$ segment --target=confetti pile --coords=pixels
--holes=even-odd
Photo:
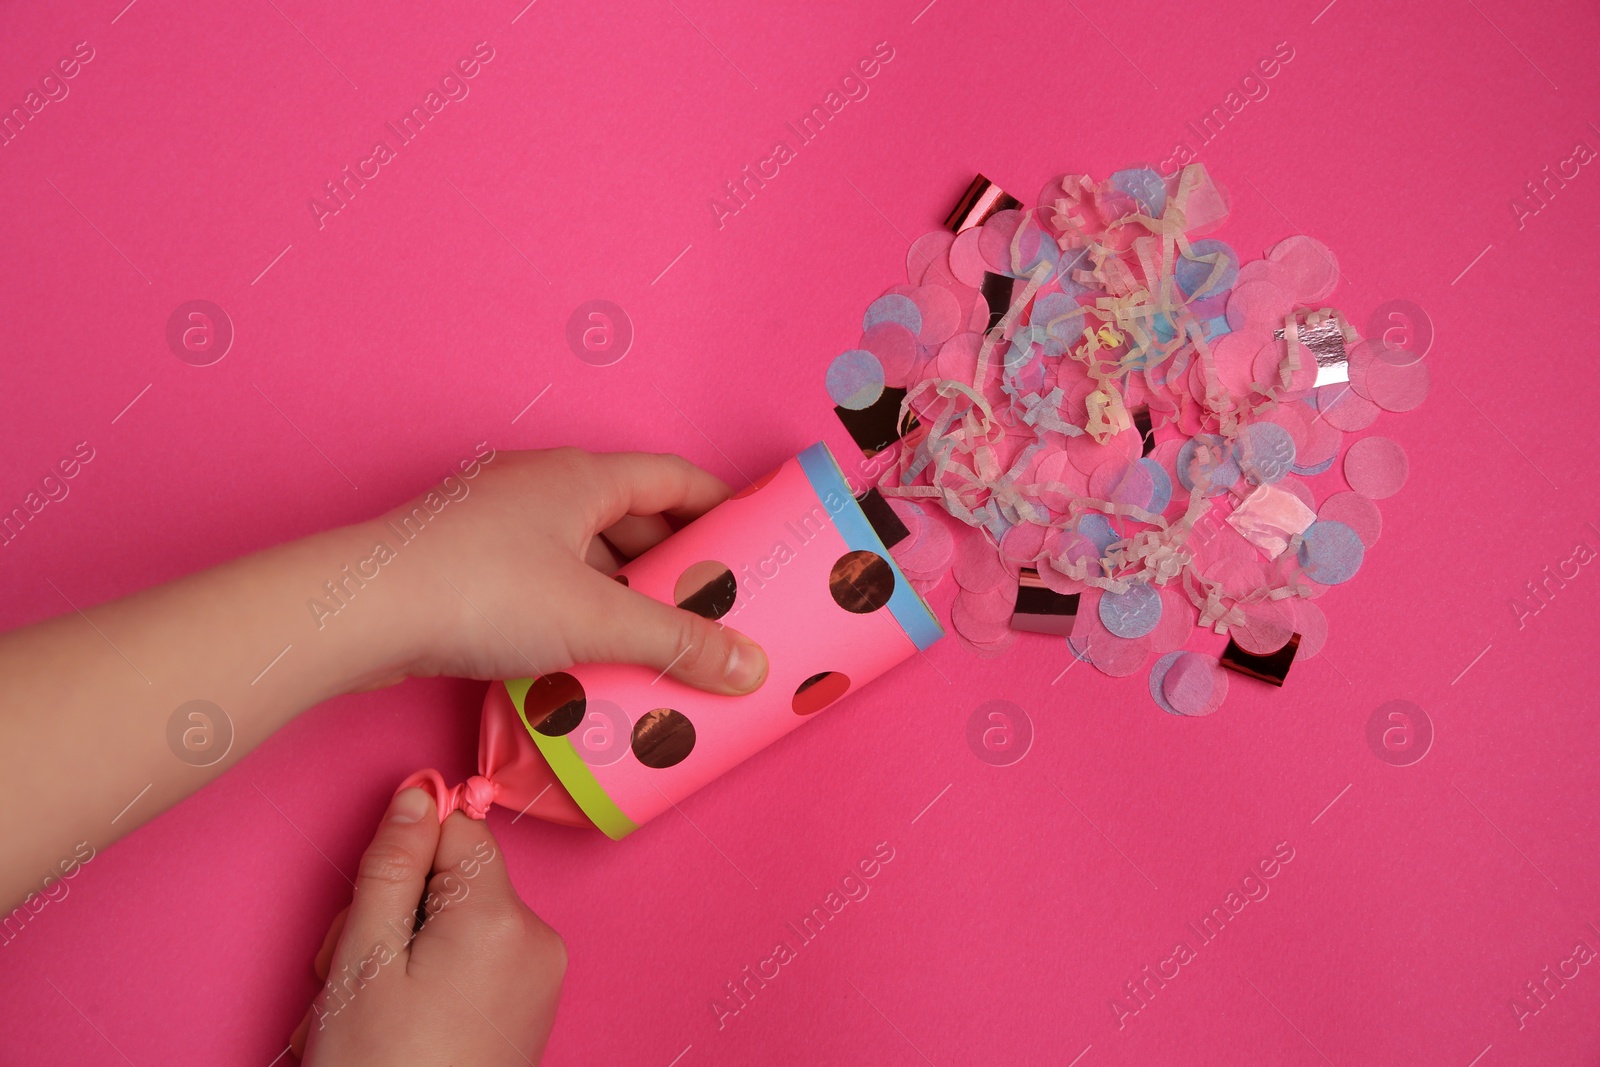
[[[908,284],[891,288],[866,308],[860,345],[833,359],[825,383],[848,430],[882,466],[877,486],[910,532],[892,550],[904,573],[925,596],[950,572],[958,585],[949,621],[964,646],[980,655],[1000,655],[1022,630],[1064,635],[1073,656],[1116,678],[1132,675],[1150,663],[1149,692],[1162,710],[1202,716],[1222,705],[1231,670],[1281,685],[1292,661],[1317,655],[1328,631],[1317,597],[1353,577],[1382,529],[1377,501],[1398,491],[1408,475],[1404,450],[1385,436],[1343,442],[1385,412],[1420,406],[1429,389],[1429,369],[1413,350],[1360,336],[1341,312],[1325,304],[1341,276],[1332,251],[1311,237],[1294,235],[1246,265],[1229,245],[1208,236],[1227,217],[1226,195],[1197,164],[1168,180],[1146,167],[1119,171],[1103,182],[1070,175],[1049,183],[1031,209],[979,177],[945,229],[916,239],[907,257]],[[1198,625],[1230,638],[1221,658],[1183,649]],[[1319,502],[1308,479],[1330,470],[1341,456],[1345,483]]]

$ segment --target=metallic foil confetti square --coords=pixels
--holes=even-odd
[[[1234,671],[1282,687],[1293,662],[1302,636],[1296,632],[1283,647],[1274,652],[1263,655],[1252,654],[1243,649],[1231,638],[1220,660],[1222,666]]]
[[[858,503],[870,524],[886,548],[892,548],[910,536],[910,531],[886,500],[876,488],[872,488],[857,498]]]
[[[900,407],[906,396],[906,390],[902,388],[885,388],[878,400],[866,408],[859,410],[838,407],[834,409],[844,427],[866,456],[870,457],[888,448],[919,424],[915,416],[908,413],[903,424],[900,420]]]
[[[1292,325],[1300,344],[1310,351],[1316,362],[1317,370],[1314,387],[1349,382],[1349,364],[1343,329],[1337,316],[1331,316],[1310,326],[1296,320]],[[1286,337],[1286,328],[1274,331],[1274,338],[1282,339]]]
[[[1024,568],[1020,571],[1017,598],[1010,625],[1015,630],[1059,636],[1068,636],[1073,632],[1080,599],[1079,594],[1061,594],[1045,586],[1035,568]]]

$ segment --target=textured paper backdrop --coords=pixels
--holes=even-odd
[[[1412,473],[1359,577],[1324,599],[1333,636],[1281,692],[1240,679],[1220,714],[1187,721],[1157,711],[1142,681],[1073,670],[1062,644],[1034,641],[997,660],[974,660],[946,640],[624,842],[494,814],[519,892],[566,937],[573,959],[547,1063],[1200,1064],[1542,1064],[1584,1062],[1600,1049],[1600,974],[1587,965],[1520,1028],[1510,1000],[1585,940],[1600,949],[1594,635],[1600,580],[1585,567],[1519,628],[1510,600],[1597,532],[1593,335],[1598,174],[1590,163],[1520,219],[1511,202],[1584,143],[1599,150],[1594,6],[1478,0],[1086,5],[926,3],[745,6],[694,0],[383,5],[98,0],[0,9],[0,103],[11,109],[81,41],[94,56],[0,151],[0,505],[9,510],[80,440],[96,457],[0,554],[0,622],[18,625],[83,605],[384,508],[426,485],[475,444],[676,450],[739,484],[821,435],[847,450],[821,386],[826,360],[856,343],[862,307],[903,275],[907,239],[935,227],[976,170],[1028,201],[1051,175],[1165,161],[1186,140],[1234,197],[1224,237],[1249,257],[1297,230],[1329,242],[1349,279],[1333,297],[1358,322],[1386,298],[1413,299],[1435,322],[1434,393],[1421,411],[1378,423],[1408,448]],[[0,955],[0,1059],[7,1063],[270,1064],[317,987],[309,962],[395,782],[421,765],[469,774],[482,685],[439,681],[342,699],[308,713],[207,789],[102,855]],[[1281,841],[1294,851],[1270,887],[1120,1028],[1111,1003]],[[882,41],[894,56],[817,137],[721,226],[710,203]],[[321,228],[309,204],[482,41],[493,60]],[[719,1029],[714,1003],[881,841],[894,857],[853,903]],[[1435,726],[1432,752],[1409,768],[1382,763],[1367,744],[1368,716],[1391,698],[1415,701]],[[564,342],[572,309],[602,297],[625,308],[637,336],[611,367],[581,363]],[[992,697],[1016,701],[1036,733],[1024,760],[995,768],[968,750],[968,717]],[[221,305],[237,335],[220,363],[191,367],[168,350],[168,316],[194,298]],[[1206,145],[1190,129],[1283,41],[1294,56]]]

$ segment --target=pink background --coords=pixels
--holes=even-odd
[[[1581,139],[1599,149],[1593,4],[1325,2],[1002,6],[966,1],[740,7],[701,0],[607,4],[324,5],[98,0],[0,11],[0,101],[9,109],[79,40],[97,56],[0,156],[1,504],[8,510],[80,439],[97,458],[0,556],[3,623],[22,624],[86,604],[381,509],[426,486],[475,444],[677,450],[737,483],[821,435],[846,447],[821,387],[826,360],[855,344],[865,303],[902,277],[907,239],[934,227],[977,170],[1028,201],[1051,175],[1160,161],[1281,40],[1296,56],[1200,155],[1234,196],[1225,238],[1250,257],[1301,228],[1335,248],[1349,280],[1332,299],[1358,323],[1385,298],[1414,299],[1435,321],[1434,393],[1422,411],[1378,422],[1409,449],[1412,471],[1360,576],[1322,601],[1334,628],[1325,655],[1297,667],[1282,692],[1239,679],[1220,714],[1183,721],[1155,709],[1142,681],[1073,670],[1061,643],[1036,641],[979,661],[947,639],[624,842],[494,814],[520,892],[566,937],[573,960],[548,1064],[838,1063],[1549,1064],[1592,1060],[1600,1047],[1600,973],[1588,966],[1519,1031],[1508,1001],[1600,922],[1593,619],[1600,583],[1586,568],[1519,630],[1509,600],[1582,539],[1600,546],[1592,343],[1598,175],[1587,166],[1519,229],[1509,201]],[[483,685],[440,681],[344,699],[306,714],[212,786],[96,859],[0,958],[0,1058],[7,1062],[260,1064],[277,1057],[316,987],[309,963],[395,781],[422,765],[469,773]],[[497,57],[344,211],[317,229],[306,202],[483,39]],[[1108,1003],[1281,840],[1296,857],[1220,937],[1119,1031]],[[720,230],[707,203],[882,40],[896,52],[870,88]],[[896,857],[820,937],[719,1032],[710,1003],[882,840]],[[632,352],[608,369],[578,362],[563,342],[567,315],[592,297],[621,303],[638,330]],[[165,347],[167,315],[195,297],[219,302],[237,326],[233,351],[213,367],[186,366]],[[1026,759],[1002,769],[975,760],[964,737],[974,707],[1000,695],[1028,709],[1037,737]],[[1401,697],[1424,707],[1438,731],[1433,752],[1410,768],[1380,763],[1364,739],[1372,709]]]

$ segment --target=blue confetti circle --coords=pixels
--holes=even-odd
[[[863,410],[875,403],[882,394],[885,384],[884,373],[881,362],[873,353],[860,349],[843,352],[831,362],[825,374],[825,386],[830,397],[838,406],[852,410]]]
[[[1248,425],[1234,444],[1234,461],[1241,471],[1258,484],[1278,482],[1293,469],[1296,451],[1294,441],[1287,429],[1275,423],[1261,422]]]
[[[1084,316],[1076,316],[1059,323],[1054,332],[1050,331],[1050,324],[1052,320],[1069,314],[1079,306],[1074,298],[1063,292],[1052,292],[1040,297],[1035,301],[1030,314],[1029,324],[1047,331],[1041,345],[1046,354],[1056,356],[1063,354],[1069,345],[1077,341],[1083,328]]]
[[[1134,168],[1113,172],[1108,181],[1111,186],[1133,198],[1139,203],[1145,214],[1152,218],[1159,218],[1164,211],[1167,200],[1167,192],[1165,183],[1158,172],[1149,168]]]
[[[1100,599],[1098,611],[1101,621],[1109,632],[1118,637],[1129,639],[1145,636],[1156,628],[1161,618],[1162,604],[1159,591],[1148,584],[1135,584],[1124,593],[1105,592]]]
[[[1110,545],[1121,539],[1104,515],[1097,512],[1089,512],[1080,517],[1077,526],[1078,532],[1096,546],[1102,557]]]
[[[1202,444],[1211,446],[1214,458],[1207,464],[1201,465],[1201,473],[1209,478],[1210,484],[1204,495],[1208,497],[1215,496],[1227,491],[1240,477],[1240,469],[1234,460],[1232,450],[1223,438],[1210,434],[1200,434],[1184,443],[1179,452],[1176,462],[1176,471],[1180,482],[1185,490],[1193,490],[1194,483],[1190,476],[1190,468],[1196,452]]]
[[[1239,257],[1231,246],[1222,241],[1214,239],[1204,239],[1190,243],[1193,257],[1220,255],[1226,262],[1223,272],[1213,286],[1202,295],[1209,298],[1232,288],[1238,278]],[[1214,268],[1213,263],[1201,262],[1198,258],[1180,257],[1174,269],[1175,280],[1183,293],[1192,297],[1197,289],[1206,282]]]
[[[1299,553],[1299,561],[1306,576],[1316,582],[1326,585],[1342,584],[1354,576],[1363,562],[1364,546],[1354,530],[1345,524],[1330,520],[1314,522],[1304,533]]]
[[[1292,466],[1292,472],[1297,475],[1309,477],[1321,474],[1328,470],[1334,462],[1335,457],[1331,457],[1321,463],[1311,467],[1304,467],[1297,465]]]
[[[1024,235],[1022,248],[1027,249],[1037,237],[1037,248],[1031,256],[1023,255],[1021,269],[1008,273],[1011,277],[1020,278],[1029,276],[1035,267],[1042,262],[1048,262],[1051,269],[1044,277],[1045,284],[1058,272],[1062,255],[1060,248],[1050,235],[1030,224],[1028,232]]]

